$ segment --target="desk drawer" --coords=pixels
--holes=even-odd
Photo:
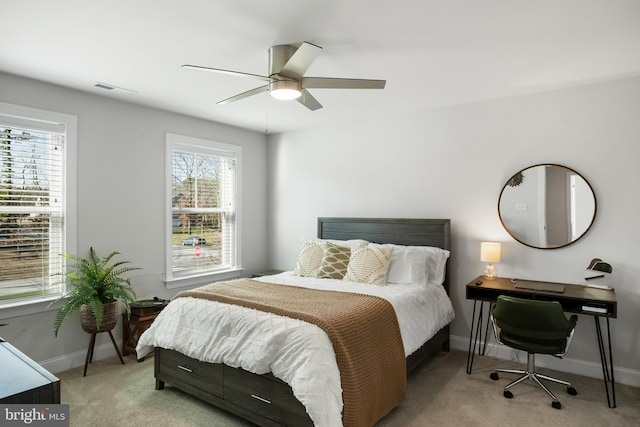
[[[258,375],[239,369],[235,369],[224,365],[224,399],[248,409],[255,413],[285,425],[298,426],[312,426],[311,421],[303,405],[294,397],[291,389],[288,385],[269,374]]]
[[[159,371],[164,374],[182,382],[198,388],[211,394],[222,397],[223,393],[223,376],[222,365],[205,363],[188,357],[176,351],[163,349],[155,356],[159,358]],[[168,380],[169,384],[172,381]]]

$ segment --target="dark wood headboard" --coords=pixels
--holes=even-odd
[[[409,246],[429,246],[442,248],[450,251],[450,219],[420,219],[398,218],[354,218],[320,217],[318,221],[317,237],[324,239],[344,240],[355,239],[363,239],[373,243],[390,243]],[[449,292],[449,270],[447,261],[447,271],[443,286]]]

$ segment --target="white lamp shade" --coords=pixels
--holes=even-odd
[[[481,261],[490,263],[499,262],[501,257],[501,247],[500,243],[486,242],[481,242]]]

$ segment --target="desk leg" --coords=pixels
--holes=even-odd
[[[608,405],[611,409],[616,407],[615,387],[614,368],[612,357],[612,350],[609,318],[606,316],[608,349],[608,362],[607,359],[600,322],[600,316],[594,316],[601,361],[603,372],[603,379],[607,396]],[[611,383],[611,393],[609,390],[609,383]]]
[[[474,300],[474,305],[472,317],[472,322],[470,334],[468,355],[467,364],[467,374],[471,374],[472,370],[474,356],[477,348],[478,355],[484,355],[486,351],[486,344],[488,334],[489,322],[489,318],[487,321],[484,339],[482,338],[484,301]],[[478,302],[480,304],[480,308],[478,311],[478,315],[476,320],[476,310]],[[492,304],[490,304],[489,311],[491,308]],[[474,336],[474,330],[475,332],[475,339]]]
[[[485,334],[482,352],[481,354],[484,355],[486,354],[486,348],[488,339],[490,320],[490,316],[494,303],[490,301],[489,306],[489,310],[487,314],[487,320],[485,330]]]

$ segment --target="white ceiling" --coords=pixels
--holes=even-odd
[[[3,20],[0,26],[0,70],[94,93],[263,132],[275,133],[352,120],[373,120],[381,116],[640,75],[640,0],[407,0],[241,0],[0,0]],[[305,40],[324,48],[309,70],[307,76],[387,79],[385,90],[353,90],[319,89],[310,91],[325,108],[312,112],[296,102],[275,101],[263,93],[225,106],[215,102],[261,85],[261,81],[180,68],[187,63],[264,75],[268,73],[268,50],[271,45],[296,43]],[[107,91],[93,87],[98,81],[133,91]]]

